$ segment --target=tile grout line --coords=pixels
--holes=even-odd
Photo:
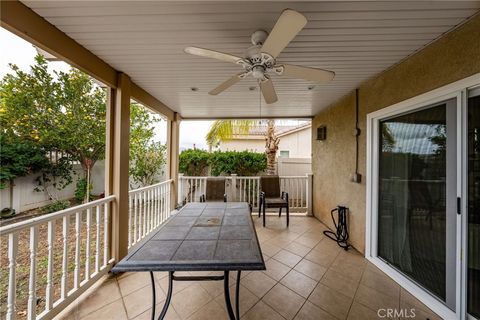
[[[360,277],[359,281],[354,294],[352,299],[352,303],[350,305],[349,309],[347,313],[347,319],[349,315],[354,302],[355,302],[356,295],[361,284],[361,281],[366,270],[366,264],[365,266]]]
[[[264,297],[278,284],[280,284],[284,286],[289,290],[290,290],[301,297],[301,298],[305,298],[304,297],[298,294],[298,293],[291,289],[281,283],[281,279],[282,280],[304,259],[305,259],[305,256],[309,254],[321,241],[321,239],[315,246],[308,251],[306,255],[302,257],[299,262],[298,262],[292,267],[288,266],[290,269],[286,274],[277,281],[277,280],[273,279],[277,283],[269,290],[265,294],[259,301],[263,301],[263,297]],[[308,297],[310,296],[313,291],[314,290],[312,290],[295,314],[292,319],[294,319],[303,307],[306,302],[308,301]],[[298,238],[310,230],[311,229],[307,229],[307,230],[300,234]],[[281,246],[281,250],[285,250],[293,254],[295,253],[293,253]],[[273,259],[278,262],[284,265],[283,263],[277,260],[273,257],[270,258]],[[266,304],[273,309],[274,308],[267,303],[268,302],[262,302]],[[283,317],[284,316],[277,312],[277,313],[285,319],[287,318]],[[296,240],[292,240],[288,245],[289,245]],[[266,275],[272,279],[267,273]],[[311,279],[315,281],[317,280]],[[317,284],[318,285],[319,281]]]
[[[322,307],[318,306],[312,302],[309,301],[310,296],[311,296],[314,291],[321,283],[321,281],[325,275],[331,267],[332,262],[326,270],[322,276],[317,282],[317,284],[314,289],[313,289],[305,300],[301,307],[297,312],[294,317],[295,318],[301,310],[307,301],[309,302],[323,311],[335,318],[338,318],[326,310],[325,311]],[[323,239],[318,242],[317,245],[310,249],[309,254],[321,241],[325,239],[324,237]],[[338,258],[339,252],[335,258],[336,260],[337,256]],[[312,261],[311,261],[312,263],[316,263]],[[307,259],[307,261],[310,261],[310,260]],[[347,316],[348,318],[348,314],[347,312]]]

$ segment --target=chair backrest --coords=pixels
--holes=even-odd
[[[280,197],[281,195],[280,184],[280,180],[279,176],[275,175],[271,175],[273,176],[261,176],[260,179],[261,191],[265,192],[265,196],[270,198],[273,197]]]
[[[205,200],[208,201],[224,201],[225,187],[225,178],[207,178],[206,185],[206,189]]]

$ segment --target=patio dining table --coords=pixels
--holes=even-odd
[[[165,302],[158,319],[164,319],[171,301],[174,281],[224,281],[224,294],[227,312],[230,320],[240,319],[239,302],[239,291],[241,271],[246,270],[266,270],[265,265],[248,204],[241,202],[208,202],[206,203],[189,203],[166,221],[146,238],[135,245],[130,249],[128,255],[113,267],[112,272],[150,272],[153,299],[151,319],[155,319],[156,291],[153,272],[158,271],[168,272],[168,290]],[[230,271],[236,271],[235,314],[232,307],[229,290],[229,275]],[[183,276],[174,275],[178,271],[223,271],[221,275]]]

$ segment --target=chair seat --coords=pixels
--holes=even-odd
[[[277,198],[265,198],[265,202],[267,206],[271,207],[272,206],[285,206],[287,205],[286,200],[279,197]]]

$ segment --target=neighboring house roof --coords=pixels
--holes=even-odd
[[[255,139],[263,139],[266,133],[267,129],[267,125],[259,125],[257,126],[253,126],[249,128],[249,132],[247,134],[243,133],[234,133],[232,140]],[[289,126],[285,125],[276,125],[276,131],[277,137],[285,136],[311,127],[311,122],[306,122],[308,123],[304,123],[297,125],[291,125]]]

